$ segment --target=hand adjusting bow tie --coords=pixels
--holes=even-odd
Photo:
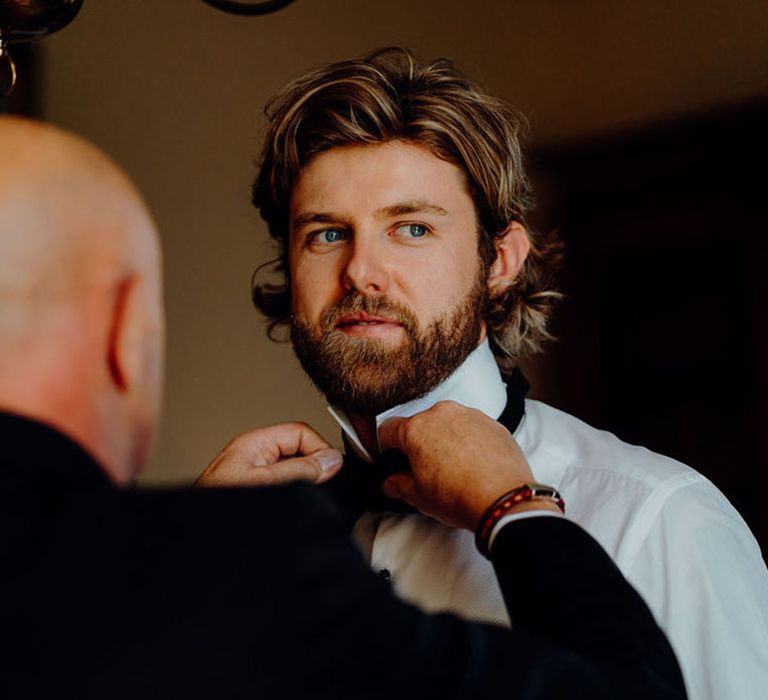
[[[321,488],[332,497],[341,508],[349,522],[350,526],[365,512],[417,512],[414,508],[402,501],[391,499],[384,494],[381,487],[386,478],[394,472],[410,470],[410,465],[405,455],[399,451],[387,450],[375,459],[373,463],[366,461],[355,453],[348,441],[344,438],[345,447],[344,464],[341,471]]]
[[[412,513],[417,512],[413,507],[401,501],[388,498],[381,490],[381,486],[388,476],[397,471],[410,470],[410,464],[403,453],[393,450],[387,450],[372,463],[366,461],[355,453],[348,440],[344,436],[345,452],[344,465],[339,473],[320,488],[332,498],[342,510],[351,528],[359,517],[366,512],[389,512]],[[507,380],[507,402],[503,412],[498,421],[508,429],[510,433],[514,433],[523,417],[525,408],[525,398],[529,385],[519,369],[515,368]]]

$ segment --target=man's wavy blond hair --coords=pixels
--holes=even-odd
[[[302,168],[317,154],[339,146],[373,144],[397,140],[421,146],[462,170],[477,211],[479,229],[479,255],[486,271],[497,255],[494,243],[513,221],[525,226],[530,242],[530,252],[513,285],[489,301],[483,313],[492,347],[501,369],[509,371],[519,359],[539,351],[543,340],[552,339],[546,327],[551,310],[560,295],[551,287],[561,256],[561,245],[553,235],[545,237],[532,231],[525,223],[533,202],[520,142],[528,126],[523,116],[509,105],[485,93],[444,58],[422,66],[406,48],[392,47],[314,70],[290,82],[268,102],[266,108],[267,126],[259,171],[252,190],[254,203],[279,246],[279,256],[271,263],[281,276],[280,283],[256,284],[254,274],[253,301],[269,319],[269,336],[276,340],[275,331],[291,321],[291,282],[286,260],[291,189]]]

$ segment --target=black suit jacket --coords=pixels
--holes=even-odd
[[[331,502],[308,483],[254,490],[125,491],[112,488],[97,465],[78,446],[48,427],[9,415],[0,418],[0,698],[294,698],[461,698],[503,695],[507,698],[621,698],[684,697],[681,677],[671,649],[647,609],[598,545],[574,524],[555,518],[528,519],[505,527],[494,546],[494,564],[515,625],[514,631],[462,621],[450,615],[426,615],[391,595],[388,584],[369,570],[347,537],[347,527]]]

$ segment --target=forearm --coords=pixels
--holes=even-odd
[[[491,555],[515,632],[527,635],[545,645],[556,658],[561,651],[564,664],[569,659],[584,671],[584,683],[593,675],[597,693],[602,688],[606,697],[641,698],[685,698],[685,692],[678,664],[668,642],[643,601],[625,579],[596,541],[575,524],[560,518],[536,518],[520,520],[503,528],[495,538]]]
[[[504,697],[510,700],[539,700],[552,697],[596,700],[620,698],[685,698],[677,664],[667,642],[645,606],[599,546],[581,528],[558,517],[535,517],[507,525],[499,533],[490,552],[513,622],[513,630],[465,621],[449,614],[428,615],[395,598],[383,581],[372,573],[335,526],[330,531],[317,520],[304,520],[295,540],[286,547],[295,566],[276,593],[282,624],[274,643],[277,658],[286,660],[286,666],[274,668],[280,678],[300,694],[311,692],[314,697],[364,697],[435,698]],[[288,660],[300,658],[302,671],[297,675]],[[310,511],[305,503],[298,512]]]

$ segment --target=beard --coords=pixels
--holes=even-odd
[[[487,302],[485,274],[480,273],[469,293],[451,309],[422,329],[413,313],[408,307],[383,297],[371,297],[357,293],[348,295],[326,308],[321,315],[317,331],[300,318],[292,317],[291,335],[294,351],[306,373],[331,404],[340,406],[348,412],[360,415],[376,415],[392,407],[415,399],[426,394],[452,374],[478,345],[482,328],[483,311]],[[335,328],[339,319],[353,312],[365,312],[372,315],[381,315],[399,322],[404,330],[405,338],[397,344],[377,339],[354,337]]]

